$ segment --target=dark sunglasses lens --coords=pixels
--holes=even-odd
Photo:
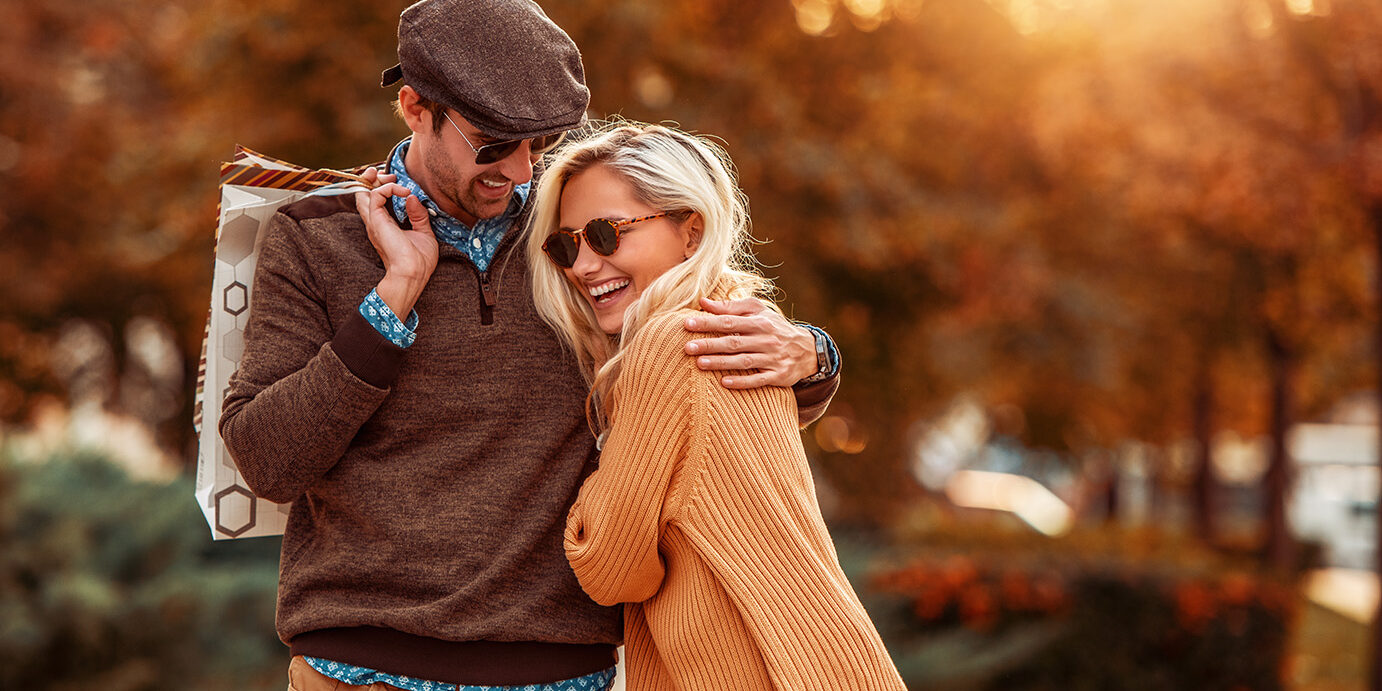
[[[566,233],[559,232],[551,235],[547,238],[542,247],[552,261],[563,268],[570,268],[574,265],[579,249],[577,239]]]
[[[555,148],[565,137],[565,132],[534,138],[531,143],[531,150],[533,155],[537,155],[545,153]]]
[[[499,161],[511,155],[521,144],[522,140],[511,140],[487,145],[480,147],[476,154],[476,161],[477,165],[485,165]]]
[[[607,220],[597,219],[590,222],[585,226],[584,233],[593,251],[602,256],[610,256],[617,250],[619,241],[618,232],[615,226]]]

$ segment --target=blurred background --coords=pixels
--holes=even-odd
[[[845,358],[843,385],[826,418],[804,433],[823,505],[844,562],[910,685],[918,689],[1364,689],[1376,654],[1371,632],[1377,606],[1379,253],[1382,221],[1382,9],[1374,0],[783,0],[679,2],[545,0],[541,4],[583,49],[593,113],[667,122],[724,139],[751,200],[760,258],[783,290],[782,308],[831,331]],[[276,0],[0,0],[0,664],[0,687],[71,689],[281,689],[287,653],[272,631],[278,539],[213,542],[192,496],[194,383],[210,295],[218,168],[238,144],[307,166],[342,168],[380,160],[405,132],[377,78],[393,62],[399,2]]]

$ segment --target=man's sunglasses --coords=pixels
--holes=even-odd
[[[537,156],[546,153],[556,147],[565,138],[565,132],[536,137],[529,140],[519,139],[502,141],[484,145],[477,148],[444,110],[442,114],[474,152],[476,165],[487,165],[505,159],[516,151],[524,141],[530,141],[530,155]]]
[[[582,230],[559,229],[551,234],[543,243],[542,248],[552,262],[562,268],[573,268],[579,252],[580,238],[583,234],[591,249],[598,255],[608,257],[617,251],[622,228],[635,223],[667,216],[668,211],[626,220],[615,220],[600,218],[589,221]]]

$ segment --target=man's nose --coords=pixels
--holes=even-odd
[[[531,140],[525,140],[508,156],[499,162],[499,171],[516,185],[525,184],[532,179],[534,161],[531,152]]]

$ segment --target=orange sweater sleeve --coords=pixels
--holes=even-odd
[[[669,517],[669,495],[676,472],[691,450],[696,407],[686,404],[699,384],[691,375],[690,359],[683,354],[680,321],[673,316],[658,318],[644,327],[627,350],[615,393],[609,435],[601,453],[600,467],[586,479],[570,512],[565,535],[566,554],[583,589],[600,605],[644,601],[658,591],[664,574],[658,547],[660,533]]]
[[[630,345],[617,387],[610,434],[601,457],[601,467],[588,478],[568,519],[566,551],[581,585],[598,603],[640,602],[656,595],[661,616],[712,606],[692,591],[660,591],[665,571],[658,549],[689,550],[711,570],[746,626],[776,688],[842,688],[903,690],[903,685],[873,625],[841,569],[821,514],[797,427],[797,406],[790,391],[776,387],[734,392],[719,386],[716,375],[699,371],[681,351],[689,335],[680,326],[684,312],[653,319]],[[720,650],[716,631],[705,630],[679,642],[705,654]],[[658,543],[670,523],[688,538],[685,543]]]

